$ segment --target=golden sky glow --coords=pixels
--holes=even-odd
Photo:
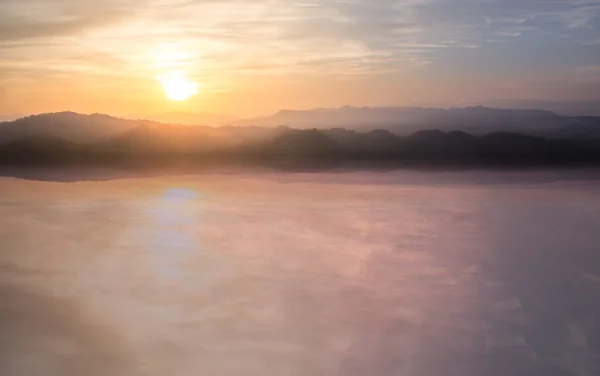
[[[94,1],[62,0],[0,0],[0,114],[60,111],[101,112],[127,116],[140,116],[174,110],[199,111],[245,115],[267,114],[286,107],[294,109],[351,105],[382,106],[423,104],[452,105],[496,98],[599,99],[600,87],[599,17],[600,3],[592,1],[491,0],[486,2],[467,0],[286,0],[100,0]]]
[[[176,101],[183,101],[188,99],[197,93],[198,84],[191,81],[184,76],[179,72],[173,71],[157,77],[163,88],[168,99]]]

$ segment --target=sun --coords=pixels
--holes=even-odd
[[[198,84],[191,81],[182,74],[178,72],[171,72],[157,77],[158,80],[162,86],[168,99],[175,101],[183,101],[198,93]]]

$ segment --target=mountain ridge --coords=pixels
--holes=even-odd
[[[83,142],[61,138],[59,133],[33,134],[0,144],[0,164],[6,165],[37,164],[109,163],[118,164],[131,159],[150,164],[182,159],[193,163],[226,161],[267,163],[332,161],[339,163],[369,162],[403,164],[409,163],[475,165],[550,165],[584,163],[600,164],[600,137],[566,138],[547,138],[505,131],[490,132],[483,135],[475,135],[460,131],[449,131],[437,129],[423,129],[404,137],[385,129],[360,132],[342,128],[316,129],[296,129],[288,127],[255,128],[235,127],[208,127],[165,124],[143,121],[126,121],[127,130]],[[98,116],[89,115],[85,120],[99,120]],[[90,122],[92,129],[97,129],[97,123]],[[68,113],[67,118],[78,117]]]
[[[386,130],[400,136],[406,136],[422,130],[439,129],[447,132],[458,131],[480,136],[491,132],[512,132],[541,137],[554,138],[573,138],[600,137],[600,117],[571,117],[561,116],[549,111],[539,110],[522,110],[500,109],[478,106],[459,108],[394,107],[359,107],[346,106],[338,108],[321,108],[310,110],[282,110],[270,116],[229,122],[219,125],[194,125],[174,123],[165,123],[144,119],[126,119],[103,114],[80,114],[70,111],[32,115],[9,122],[0,122],[0,144],[35,135],[56,136],[70,142],[81,143],[94,142],[123,133],[140,125],[173,129],[173,127],[191,127],[209,132],[217,131],[235,138],[237,134],[269,133],[273,129],[281,127],[301,129],[321,129],[342,128],[359,132],[368,132],[380,129]]]

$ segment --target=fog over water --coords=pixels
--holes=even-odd
[[[78,375],[258,375],[557,376],[600,375],[600,172],[596,170],[557,171],[419,171],[294,173],[269,171],[240,173],[131,177],[111,172],[104,181],[101,174],[29,170],[8,172],[0,181],[0,374],[9,376]]]

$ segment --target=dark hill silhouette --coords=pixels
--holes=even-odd
[[[142,125],[129,130],[122,134],[117,135],[89,146],[90,150],[98,154],[162,154],[173,153],[178,154],[185,153],[189,153],[201,148],[208,149],[211,145],[212,138],[210,134],[206,134],[203,129],[194,129],[183,126],[156,126]]]
[[[338,109],[322,109],[303,111],[282,111],[270,117],[239,121],[226,126],[215,127],[207,126],[194,126],[193,129],[203,129],[205,133],[225,139],[238,139],[242,138],[255,141],[272,135],[284,129],[320,129],[340,143],[351,142],[357,135],[352,135],[349,131],[364,133],[376,130],[385,130],[400,136],[406,136],[422,130],[438,129],[445,132],[460,131],[479,136],[500,131],[518,133],[547,138],[600,138],[600,117],[571,117],[559,116],[551,112],[536,110],[510,110],[481,107],[473,107],[456,109],[414,108],[370,108],[345,107]],[[83,115],[70,112],[35,115],[9,122],[0,123],[0,144],[33,136],[53,136],[75,143],[88,143],[110,138],[142,125],[163,128],[173,126],[183,126],[176,124],[164,124],[148,120],[129,120],[99,114]]]
[[[505,163],[600,163],[600,138],[586,137],[550,138],[504,131],[473,135],[463,131],[421,130],[406,136],[400,136],[384,128],[361,132],[342,128],[318,129],[294,129],[287,127],[268,128],[254,127],[215,127],[168,125],[153,122],[125,120],[101,115],[80,115],[72,113],[40,115],[1,125],[0,134],[10,135],[0,147],[0,163],[9,164],[43,161],[79,161],[86,162],[115,157],[139,158],[156,157],[179,157],[193,160],[206,159],[275,161],[280,159],[356,161],[383,160],[395,163],[459,163],[482,164]],[[595,127],[596,118],[582,120],[581,127]],[[574,134],[588,134],[576,127]],[[472,109],[486,113],[486,108]],[[544,114],[553,120],[554,115]]]
[[[421,142],[426,143],[441,142],[447,134],[437,129],[433,130],[427,130],[419,131],[409,136],[408,139],[410,141],[421,143]]]
[[[378,144],[390,143],[393,144],[398,141],[398,136],[387,130],[381,129],[376,130],[372,131],[367,134],[367,139],[371,142]]]
[[[0,161],[4,164],[15,164],[35,162],[61,162],[76,158],[83,153],[82,147],[54,136],[36,136],[20,139],[1,146],[0,149]]]
[[[8,142],[10,141],[33,136],[51,136],[78,143],[91,142],[117,134],[128,130],[140,124],[139,121],[121,119],[101,114],[84,115],[71,112],[61,112],[29,116],[10,122],[0,123],[0,141]]]
[[[316,129],[308,130],[287,130],[264,145],[265,150],[272,154],[290,157],[301,157],[305,158],[329,156],[337,152],[339,144],[335,140]]]
[[[498,132],[478,137],[459,132],[422,131],[405,138],[387,132],[347,133],[352,136],[340,142],[332,137],[330,132],[315,130],[287,130],[264,141],[233,144],[204,133],[198,135],[194,129],[178,128],[167,130],[145,126],[140,126],[118,136],[93,143],[76,144],[53,137],[43,137],[37,136],[12,142],[0,147],[0,161],[5,164],[44,162],[94,162],[117,156],[131,158],[176,157],[199,161],[212,160],[264,161],[293,160],[335,160],[342,164],[346,161],[384,161],[400,163],[508,164],[600,163],[600,140],[555,140],[504,132]],[[342,132],[336,129],[335,134],[339,136]]]

